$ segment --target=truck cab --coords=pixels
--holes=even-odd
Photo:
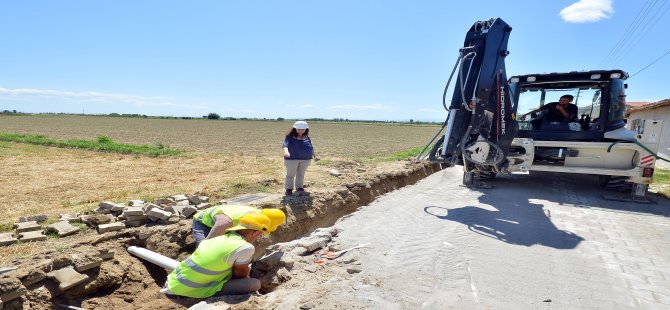
[[[536,140],[563,141],[585,141],[630,140],[634,139],[634,133],[625,131],[624,113],[625,109],[625,93],[627,73],[621,70],[596,70],[562,73],[535,74],[514,76],[509,79],[510,90],[513,100],[517,105],[519,129],[516,138],[530,138]],[[560,97],[565,95],[571,95],[575,99],[571,102],[577,106],[578,112],[572,120],[559,122],[549,122],[546,113],[552,113],[551,102],[558,102]],[[545,110],[537,113],[526,115],[529,111],[537,109],[543,106]]]

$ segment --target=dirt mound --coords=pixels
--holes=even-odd
[[[84,238],[65,251],[50,250],[11,263],[19,269],[6,272],[0,277],[0,293],[5,309],[51,309],[54,303],[90,309],[181,309],[195,305],[196,309],[218,301],[223,301],[232,309],[250,309],[265,308],[267,301],[254,295],[211,298],[205,301],[188,298],[169,298],[158,291],[168,275],[163,268],[133,257],[126,250],[128,246],[140,246],[177,260],[184,260],[194,250],[194,241],[191,232],[191,220],[185,219],[173,224],[143,226]],[[291,270],[293,265],[313,264],[311,255],[317,250],[324,248],[336,231],[316,229],[331,226],[340,218],[371,202],[374,198],[401,187],[412,184],[438,170],[440,166],[424,163],[407,162],[398,170],[375,174],[367,173],[367,178],[361,178],[337,189],[313,192],[308,195],[283,197],[280,201],[268,202],[262,207],[275,207],[284,210],[287,215],[287,223],[271,235],[263,237],[258,243],[256,257],[260,259],[270,245],[288,242],[290,246],[284,245],[270,248],[274,253],[254,264],[253,275],[260,278],[263,284],[262,293],[270,292],[292,277]],[[345,269],[347,273],[356,271],[355,264]],[[334,245],[333,250],[343,249],[340,245]],[[309,238],[296,240],[314,232]]]

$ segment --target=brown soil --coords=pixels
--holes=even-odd
[[[18,266],[18,270],[2,277],[9,280],[18,278],[26,283],[31,274],[42,273],[65,266],[72,256],[96,255],[100,251],[115,251],[114,258],[104,261],[101,266],[84,272],[91,279],[64,292],[59,292],[52,280],[47,279],[27,287],[29,292],[21,298],[5,303],[5,309],[53,309],[53,303],[93,309],[183,309],[202,301],[188,298],[168,298],[158,291],[168,274],[161,268],[131,256],[125,249],[132,245],[141,246],[178,260],[186,258],[193,251],[190,220],[186,219],[176,224],[147,226],[127,229],[123,231],[98,235],[91,232],[77,236],[58,239],[63,242],[70,240],[67,247],[37,249],[28,257],[14,258],[9,265]],[[260,240],[257,245],[257,258],[263,255],[267,246],[300,238],[321,227],[331,226],[338,219],[371,202],[374,198],[406,185],[414,183],[439,169],[437,166],[423,163],[400,162],[364,169],[359,164],[342,162],[337,167],[331,166],[325,169],[337,168],[346,176],[338,180],[340,184],[331,188],[315,187],[309,196],[285,197],[278,201],[266,203],[265,207],[277,207],[285,210],[288,216],[286,224],[273,234]],[[265,301],[254,294],[238,297],[219,297],[212,300],[221,300],[233,305],[231,309],[263,309]],[[263,293],[272,290],[282,281],[281,272],[269,274],[255,269],[254,273],[264,275]]]

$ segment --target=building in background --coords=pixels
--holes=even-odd
[[[660,101],[634,107],[627,109],[625,114],[627,119],[627,127],[632,130],[641,133],[644,131],[645,123],[652,120],[659,120],[663,122],[661,131],[658,151],[658,155],[669,160],[670,160],[670,99],[665,99]],[[662,160],[657,160],[655,165],[659,168],[670,169],[670,163]]]

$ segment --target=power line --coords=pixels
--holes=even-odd
[[[667,0],[665,0],[655,11],[655,12],[644,25],[641,29],[636,35],[633,39],[631,43],[623,47],[620,54],[612,59],[612,63],[616,62],[619,59],[623,58],[629,54],[634,48],[649,32],[661,19],[670,8],[670,6],[666,7],[664,11],[663,9],[667,3]]]
[[[643,19],[645,19],[647,14],[649,10],[652,6],[651,4],[651,0],[647,0],[634,19],[628,26],[624,33],[607,55],[603,60],[603,64],[607,65],[611,59],[617,52],[621,46],[624,46],[624,44],[630,36],[637,28]],[[658,0],[654,0],[654,3]]]
[[[666,53],[659,57],[655,60],[646,66],[629,77],[629,79],[633,77],[639,73],[646,69],[667,55],[670,54],[670,50],[669,49]]]

